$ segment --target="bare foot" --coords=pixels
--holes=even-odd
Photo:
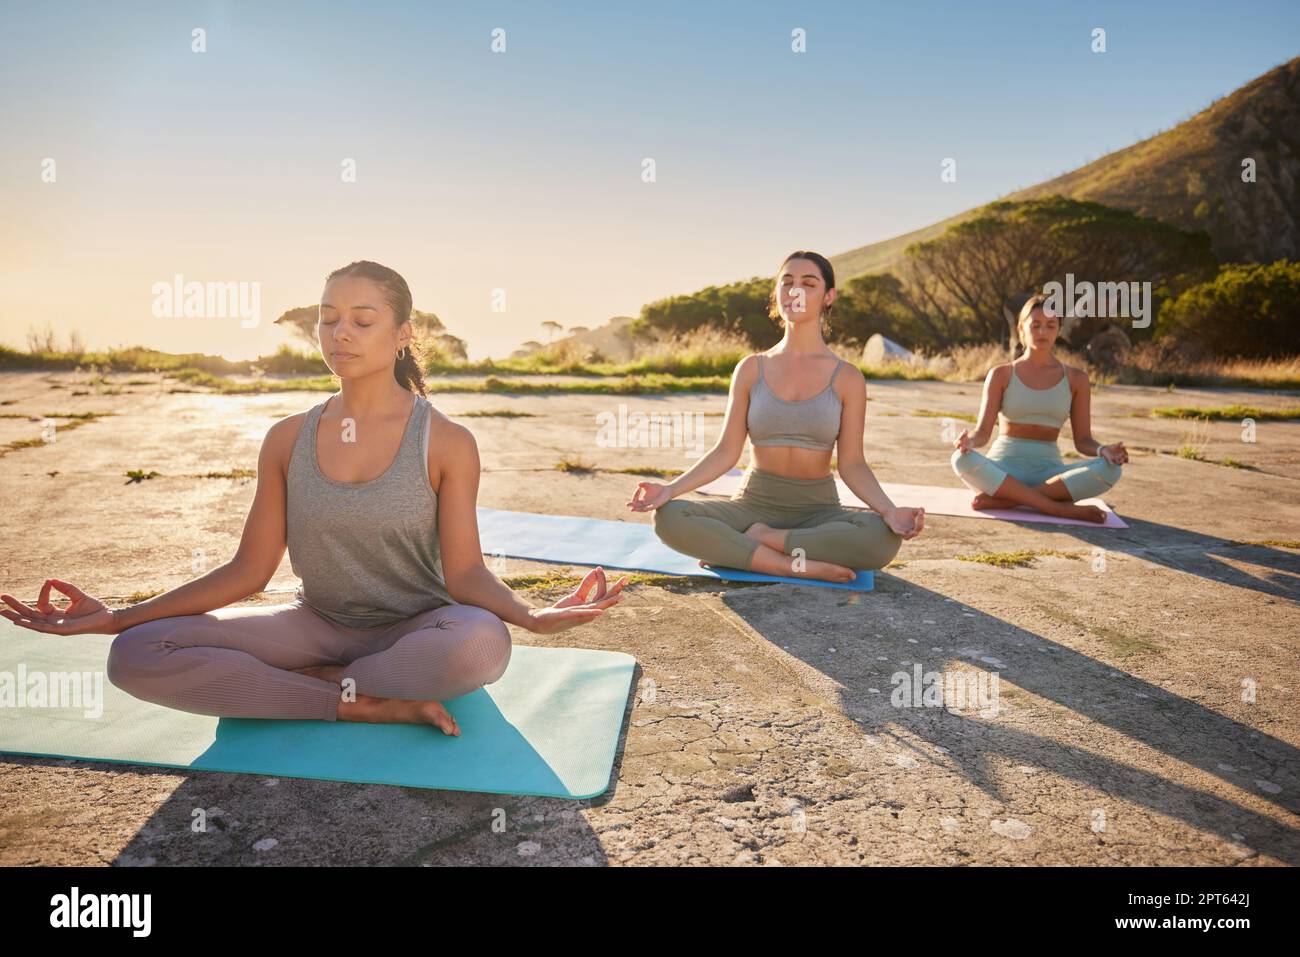
[[[807,577],[821,580],[844,583],[854,580],[857,576],[857,572],[853,569],[833,563],[821,561],[806,561],[804,572],[788,572],[795,577]]]
[[[460,729],[455,719],[439,701],[421,701],[415,703],[417,712],[425,723],[437,727],[445,733],[454,736],[460,736]]]
[[[405,723],[433,725],[449,736],[460,736],[460,729],[454,718],[440,702],[429,700],[412,700],[374,697],[358,694],[355,701],[339,701],[338,720],[373,723]]]
[[[978,493],[971,503],[972,508],[979,510],[994,509],[1009,509],[1017,507],[1018,503],[1008,499],[1004,499],[989,495],[985,493]]]
[[[1082,506],[1067,502],[1059,502],[1047,514],[1099,523],[1105,523],[1105,512],[1094,506]],[[972,507],[978,510],[997,509],[1012,509],[1018,507],[1019,503],[1009,499],[998,498],[980,492],[971,502]]]
[[[408,723],[433,725],[449,736],[460,736],[460,730],[454,718],[440,702],[431,700],[417,700],[382,698],[358,694],[355,701],[341,700],[337,714],[338,720],[374,723]],[[345,666],[340,665],[307,666],[293,671],[334,682],[340,682]]]
[[[835,582],[849,582],[856,578],[857,572],[853,569],[830,562],[806,559],[802,563],[802,569],[796,569],[795,564],[789,556],[770,549],[763,548],[756,551],[751,561],[750,570],[755,572],[784,577],[807,578]],[[702,561],[703,567],[710,567]]]
[[[1095,506],[1086,506],[1069,503],[1063,503],[1055,514],[1064,517],[1083,520],[1101,524],[1105,522],[1106,516],[1103,510]]]
[[[785,542],[788,530],[782,529],[775,529],[763,523],[755,522],[744,532],[746,536],[754,539],[778,552],[785,552]]]

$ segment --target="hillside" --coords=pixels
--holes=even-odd
[[[1204,230],[1210,235],[1219,262],[1270,262],[1282,258],[1300,259],[1300,56],[1264,74],[1175,127],[1063,175],[1001,198],[1018,202],[1058,194],[1074,199],[1101,203],[1167,222],[1185,230]],[[899,263],[908,244],[939,236],[950,226],[981,213],[980,206],[911,232],[831,256],[839,285],[858,275],[893,270]],[[577,344],[594,345],[600,339],[600,350],[618,362],[635,349],[615,323],[569,337]],[[1247,156],[1256,160],[1256,183],[1242,183],[1241,161]],[[517,351],[524,356],[540,346]]]
[[[1061,176],[1002,198],[1015,201],[1039,198],[1057,193],[1073,199],[1099,202],[1158,219],[1188,230],[1207,230],[1219,260],[1264,262],[1300,256],[1300,57],[1261,76],[1173,128]],[[975,208],[925,228],[830,257],[840,282],[858,274],[888,270],[899,261],[907,244],[940,235],[947,227],[978,213]],[[1247,156],[1256,160],[1256,183],[1242,183],[1241,161]]]

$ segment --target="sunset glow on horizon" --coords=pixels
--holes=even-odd
[[[826,9],[775,4],[676,4],[612,11],[599,5],[565,4],[562,17],[528,3],[489,8],[206,2],[129,10],[80,2],[41,9],[6,5],[0,105],[0,344],[25,349],[27,330],[50,324],[61,344],[75,330],[88,349],[132,345],[249,359],[297,341],[272,323],[282,312],[317,302],[326,273],[355,259],[378,260],[405,275],[419,310],[435,313],[476,358],[505,356],[527,339],[546,341],[545,321],[594,328],[660,298],[774,272],[787,252],[801,246],[832,255],[910,231],[1056,175],[1173,125],[1291,55],[1300,9],[1282,2],[1254,19],[1207,3],[1182,5],[1176,18],[1115,3],[1067,16],[1028,2],[982,10],[956,5],[918,17],[916,7]],[[155,287],[179,283],[256,284],[259,316],[158,314]],[[1113,38],[1106,58],[1090,55],[1087,31],[1100,17]],[[957,156],[961,172],[955,183],[940,182],[939,163]],[[807,53],[790,51],[794,29],[806,31]]]

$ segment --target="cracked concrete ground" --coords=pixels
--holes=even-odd
[[[1274,865],[1300,862],[1296,687],[1300,624],[1300,421],[1260,422],[1249,444],[1238,421],[1200,426],[1148,414],[1161,405],[1295,407],[1295,396],[1235,391],[1104,387],[1093,400],[1097,436],[1127,441],[1133,460],[1107,499],[1132,526],[1123,531],[934,516],[866,595],[800,585],[640,584],[598,623],[549,637],[513,630],[517,642],[623,650],[640,662],[609,791],[591,802],[528,798],[0,756],[0,864],[890,864]],[[195,548],[213,565],[233,555],[254,490],[250,480],[201,478],[207,471],[254,467],[261,438],[272,420],[321,401],[323,393],[173,394],[153,376],[110,376],[110,389],[74,374],[10,373],[0,376],[0,412],[117,412],[0,458],[5,507],[0,582],[8,593],[33,598],[45,577],[61,577],[110,602],[188,581]],[[597,414],[619,410],[703,413],[709,442],[720,425],[725,396],[516,396],[432,393],[432,402],[450,415],[506,409],[528,416],[459,418],[477,434],[484,468],[480,505],[641,521],[624,506],[638,477],[604,470],[640,466],[681,469],[691,462],[681,448],[609,448],[598,443]],[[943,415],[976,412],[977,384],[871,382],[867,456],[882,481],[953,485]],[[965,708],[894,706],[895,675],[920,672],[998,681],[996,697]],[[1023,550],[1049,552],[1011,569],[957,558]],[[40,435],[37,421],[0,417],[0,444]],[[287,559],[260,602],[287,601],[295,584]],[[557,566],[507,560],[504,576],[553,571]],[[554,469],[560,459],[583,460],[597,470],[575,474]],[[1199,444],[1207,462],[1173,455],[1186,443]],[[146,482],[127,483],[128,468],[162,473]],[[562,593],[554,587],[528,593],[538,605]],[[197,808],[208,813],[206,834],[190,829]],[[1250,469],[1213,464],[1231,457]]]

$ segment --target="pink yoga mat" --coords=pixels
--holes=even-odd
[[[967,488],[882,483],[882,488],[892,501],[901,506],[922,507],[927,513],[977,518],[1075,525],[1098,528],[1124,529],[1129,527],[1101,498],[1083,499],[1078,504],[1093,505],[1103,510],[1107,516],[1103,525],[1083,520],[1050,516],[1028,508],[975,510],[969,504],[976,493]],[[738,468],[733,468],[723,476],[697,489],[701,494],[724,496],[730,496],[738,490],[743,472]],[[868,508],[837,475],[836,482],[841,503],[850,507]]]

